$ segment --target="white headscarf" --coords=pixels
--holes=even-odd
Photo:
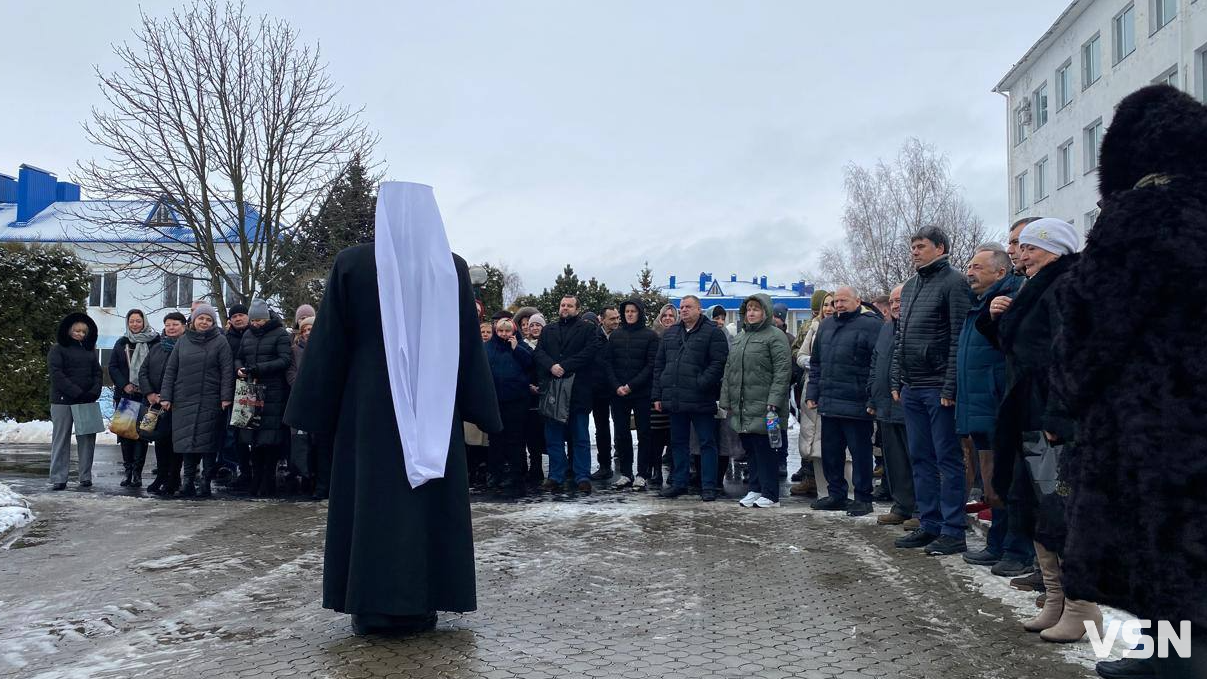
[[[385,182],[379,187],[375,223],[375,254],[388,377],[409,482],[412,488],[444,476],[451,434],[459,365],[459,284],[453,258],[431,186],[402,182]]]

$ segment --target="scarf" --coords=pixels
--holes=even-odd
[[[375,221],[375,257],[387,371],[408,481],[413,489],[430,480],[444,478],[449,449],[460,361],[460,343],[448,339],[459,337],[458,316],[460,307],[458,275],[432,187],[414,183],[386,182],[379,187]]]
[[[136,378],[143,363],[148,353],[148,344],[159,337],[159,333],[153,330],[145,330],[139,333],[135,333],[127,329],[124,336],[130,344],[134,347],[129,359],[129,374]]]
[[[163,336],[160,341],[160,345],[165,352],[171,353],[173,350],[179,338],[170,338],[166,336]]]

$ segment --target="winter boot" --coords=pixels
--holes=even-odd
[[[118,484],[122,487],[127,487],[131,486],[133,472],[131,463],[124,463],[124,476],[123,480]]]
[[[1101,611],[1097,605],[1089,601],[1066,599],[1062,615],[1056,624],[1041,632],[1040,637],[1045,641],[1057,643],[1071,643],[1080,641],[1085,637],[1087,632],[1085,622],[1092,621],[1101,639],[1103,628],[1103,617]]]
[[[1037,616],[1024,622],[1023,627],[1029,632],[1040,632],[1056,625],[1061,620],[1065,607],[1065,599],[1060,578],[1060,567],[1057,555],[1036,542],[1035,548],[1043,579],[1047,596],[1042,610]],[[1080,632],[1084,634],[1084,627]]]
[[[157,474],[154,480],[147,488],[148,493],[156,495],[160,494],[164,486],[164,480]]]

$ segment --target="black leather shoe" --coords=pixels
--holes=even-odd
[[[1000,560],[1000,556],[991,552],[987,549],[983,549],[975,552],[966,552],[963,556],[963,560],[971,565],[984,566],[995,566]]]
[[[717,498],[717,491],[715,490],[707,489],[702,491],[700,497],[703,502],[714,502]]]
[[[913,548],[921,548],[926,546],[935,541],[940,536],[928,532],[921,528],[919,528],[904,536],[894,541],[895,547],[904,549]]]
[[[853,517],[864,516],[872,513],[873,507],[871,503],[855,501],[848,504],[847,509],[847,515]]]
[[[942,535],[925,547],[924,552],[929,555],[951,555],[967,551],[966,540],[962,537],[954,537],[946,535]]]
[[[88,480],[84,481],[80,481],[78,485],[82,488],[87,488],[92,487],[93,484],[91,480]]]
[[[607,481],[611,480],[614,474],[611,468],[601,468],[589,476],[590,480],[601,481]]]
[[[666,498],[677,498],[688,493],[688,489],[685,487],[677,487],[673,486],[663,490],[659,493],[659,497]]]
[[[66,489],[66,483],[57,483],[52,485],[52,490],[57,491],[61,491]]]
[[[1016,577],[1028,574],[1034,570],[1032,565],[1022,563],[1008,559],[1002,559],[992,567],[991,572],[995,575],[1003,577]]]
[[[1132,679],[1155,678],[1157,675],[1150,659],[1130,658],[1123,658],[1119,660],[1098,662],[1095,667],[1097,673],[1106,679]]]
[[[848,498],[839,498],[835,496],[828,496],[816,500],[810,504],[810,508],[814,510],[825,511],[843,511],[848,509],[850,502]]]

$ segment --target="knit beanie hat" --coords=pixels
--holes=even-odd
[[[198,317],[204,315],[208,315],[214,323],[218,323],[218,315],[214,307],[208,304],[201,304],[193,311],[192,316],[194,320]]]
[[[1071,224],[1055,218],[1042,218],[1025,226],[1019,237],[1019,245],[1031,245],[1057,255],[1066,255],[1078,251],[1079,239],[1075,229]]]
[[[814,293],[811,299],[811,304],[810,308],[814,317],[820,318],[825,299],[830,293],[824,290],[818,289]]]
[[[269,309],[265,301],[261,299],[252,299],[248,316],[250,321],[261,320],[267,321],[270,317]]]
[[[232,317],[239,314],[246,315],[248,314],[248,308],[246,305],[239,303],[232,305],[228,308],[228,316]]]
[[[539,312],[530,316],[528,322],[530,326],[534,324],[539,325],[543,327],[547,325],[546,321],[543,315]]]
[[[294,318],[296,323],[300,326],[302,320],[306,318],[313,318],[316,314],[314,307],[309,304],[303,304],[297,308]]]
[[[299,331],[305,328],[313,325],[315,321],[315,316],[308,316],[299,321],[298,325]]]
[[[786,320],[788,309],[786,305],[782,303],[777,303],[773,305],[773,316],[782,320]]]
[[[581,319],[596,325],[600,325],[599,324],[598,316],[593,312],[588,311],[582,314]]]

